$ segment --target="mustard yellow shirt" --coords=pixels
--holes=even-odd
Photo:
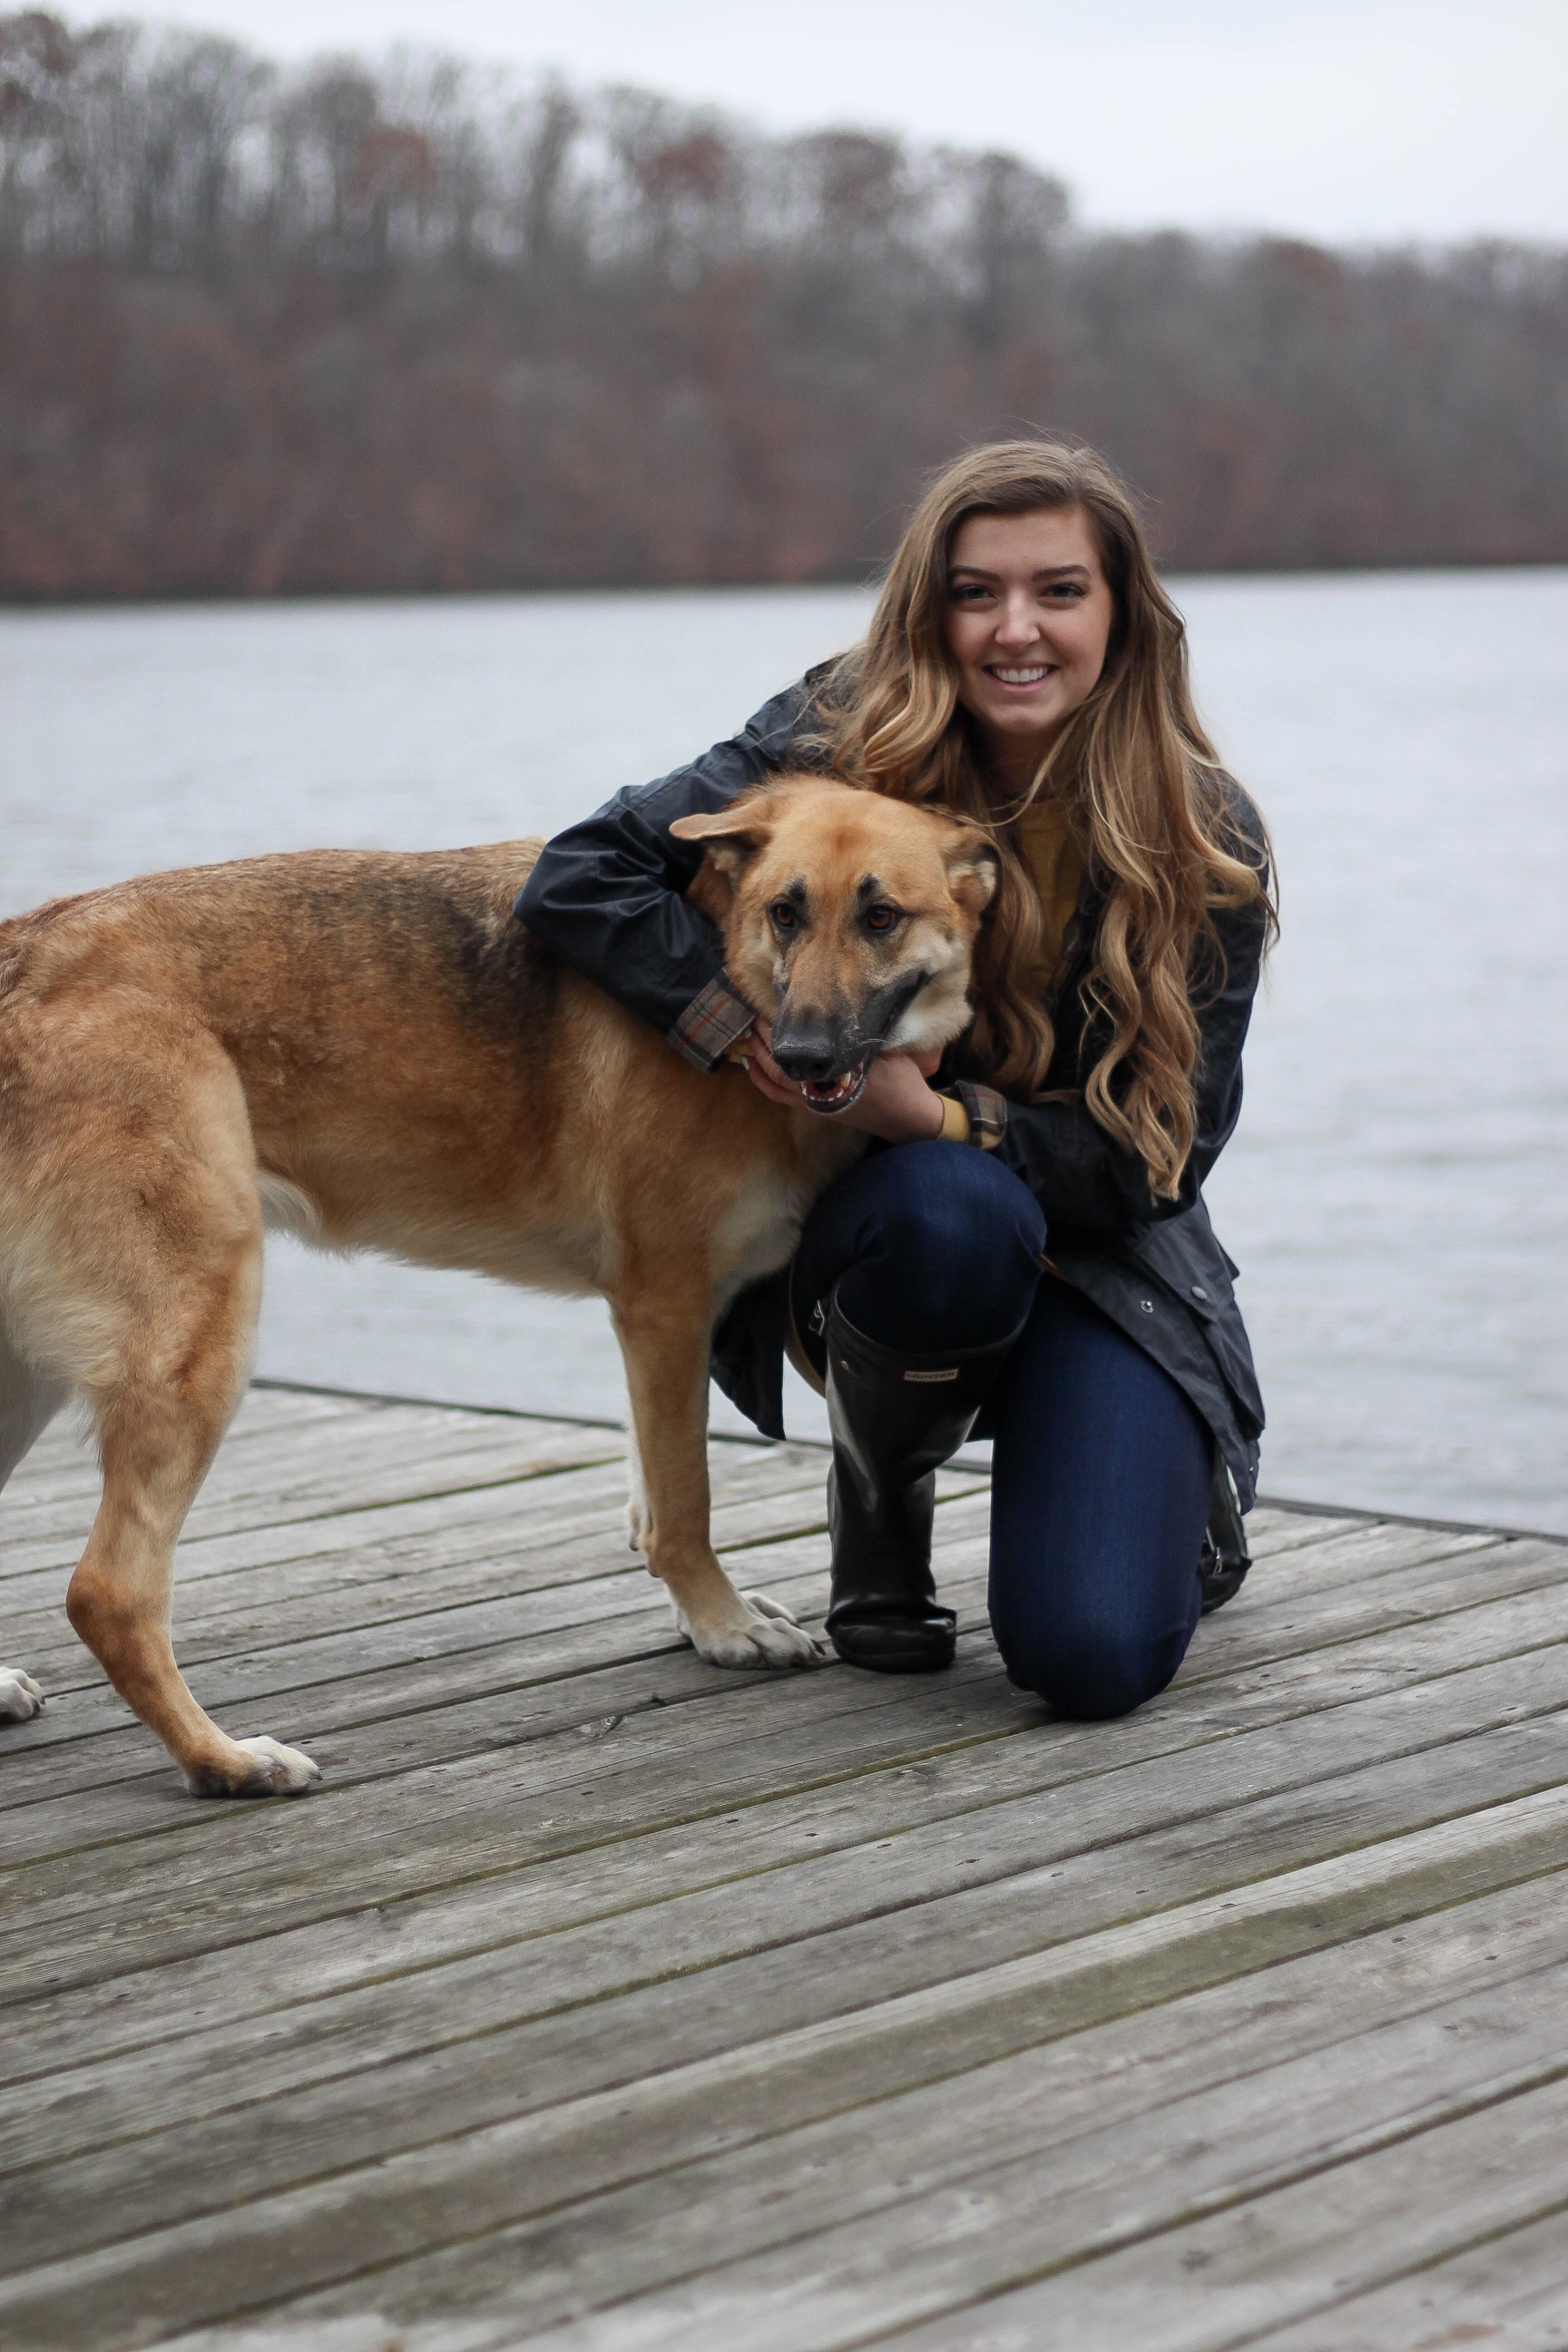
[[[1082,848],[1071,825],[1069,809],[1061,800],[1047,798],[1029,804],[1013,823],[1016,845],[1037,889],[1043,919],[1040,941],[1031,971],[1041,995],[1048,992],[1060,964],[1065,934],[1077,905],[1083,872]]]
[[[1032,803],[1014,821],[1016,845],[1038,893],[1042,917],[1040,940],[1032,966],[1032,976],[1039,994],[1047,994],[1059,969],[1066,932],[1077,906],[1083,872],[1082,848],[1070,823],[1068,806],[1058,800],[1047,799]],[[941,1139],[964,1143],[971,1139],[971,1122],[962,1104],[953,1097],[944,1097]]]

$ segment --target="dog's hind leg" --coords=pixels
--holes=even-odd
[[[67,1383],[38,1372],[21,1360],[0,1324],[0,1489],[4,1486],[22,1459],[66,1401]],[[35,1679],[21,1667],[0,1665],[0,1723],[27,1721],[43,1710],[44,1693]]]
[[[100,1031],[117,1056],[110,1077],[78,1064],[71,1074],[98,1115],[80,1123],[74,1150],[35,1166],[26,1207],[35,1279],[32,1310],[40,1351],[62,1362],[91,1411],[104,1478],[99,1511],[66,1597],[69,1620],[118,1692],[168,1748],[194,1794],[297,1794],[319,1775],[309,1758],[269,1738],[231,1739],[199,1706],[176,1666],[170,1632],[175,1542],[247,1378],[259,1302],[263,1234],[254,1152],[245,1102],[233,1066],[211,1042],[183,1029],[164,1040],[104,1016]]]
[[[168,1748],[193,1794],[203,1796],[298,1794],[320,1776],[310,1758],[269,1738],[231,1738],[200,1708],[177,1668],[170,1635],[173,1573],[176,1539],[245,1384],[259,1293],[261,1239],[259,1229],[219,1253],[205,1248],[202,1265],[173,1275],[151,1329],[138,1332],[116,1385],[99,1400],[97,1426],[105,1477],[100,1511],[67,1595],[69,1619],[120,1694]]]
[[[643,1489],[641,1543],[651,1572],[666,1583],[679,1629],[705,1659],[716,1664],[737,1668],[803,1666],[821,1663],[823,1651],[784,1606],[764,1595],[739,1592],[711,1549],[706,1441],[710,1311],[706,1289],[694,1295],[689,1275],[655,1286],[644,1281],[624,1283],[610,1303],[625,1364]]]

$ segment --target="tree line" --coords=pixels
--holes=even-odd
[[[1568,252],[1492,243],[1436,251],[1335,252],[1289,239],[1089,234],[1075,224],[1063,184],[1017,160],[840,129],[783,139],[638,89],[579,90],[433,58],[334,58],[286,71],[228,40],[27,14],[0,17],[0,594],[9,599],[861,578],[885,555],[925,471],[978,438],[1046,426],[1102,447],[1144,496],[1162,557],[1185,568],[1560,561],[1568,558]]]

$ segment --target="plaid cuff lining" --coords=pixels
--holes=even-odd
[[[953,1089],[970,1119],[970,1141],[982,1150],[994,1150],[1003,1139],[1007,1125],[1007,1104],[1005,1098],[992,1088],[961,1080]]]
[[[693,1066],[710,1071],[750,1028],[755,1017],[752,1008],[731,988],[724,975],[711,980],[684,1011],[667,1034],[668,1041]]]

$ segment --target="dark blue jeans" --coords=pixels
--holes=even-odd
[[[827,1192],[807,1218],[795,1269],[796,1326],[805,1334],[814,1307],[837,1294],[842,1314],[872,1340],[919,1355],[990,1346],[1023,1327],[994,1389],[985,1418],[994,1431],[989,1602],[993,1631],[1012,1681],[1042,1696],[1059,1714],[1082,1719],[1123,1715],[1164,1687],[1177,1671],[1200,1614],[1199,1559],[1211,1489],[1213,1442],[1202,1417],[1170,1377],[1079,1293],[1040,1271],[1046,1228],[1037,1202],[1016,1176],[980,1150],[931,1141],[877,1150]]]

